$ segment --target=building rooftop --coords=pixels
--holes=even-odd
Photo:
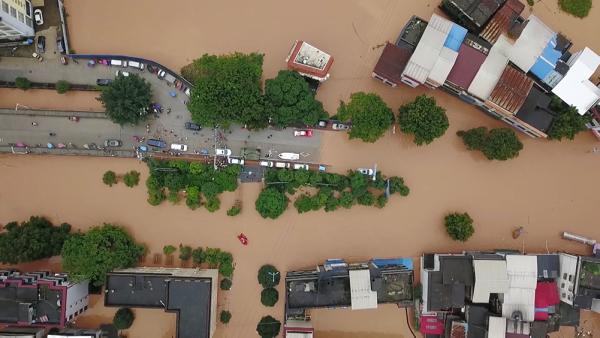
[[[464,90],[468,88],[487,56],[487,55],[482,48],[475,48],[479,46],[469,43],[470,40],[465,42],[460,46],[457,59],[446,80],[456,86]]]
[[[177,269],[163,268],[134,268],[120,270],[107,274],[105,297],[105,306],[123,306],[153,308],[161,308],[168,312],[175,312],[177,316],[177,338],[209,338],[215,330],[216,284],[218,274],[216,270]]]
[[[419,42],[428,24],[426,21],[419,17],[413,15],[411,18],[403,28],[396,42],[396,45],[401,46],[402,44],[406,44],[414,49]]]
[[[509,57],[511,62],[512,62],[524,72],[529,72],[538,59],[542,54],[544,50],[553,37],[557,34],[553,31],[534,15],[530,15],[525,24],[524,28],[512,47]]]
[[[387,43],[373,71],[377,75],[395,84],[400,84],[402,73],[412,53],[412,49],[395,45],[390,43]]]
[[[563,79],[552,89],[552,92],[569,105],[576,107],[580,115],[584,115],[591,107],[597,103],[600,98],[600,89],[590,82],[589,78],[593,75],[600,64],[600,57],[593,51],[586,47],[581,51],[573,55],[567,62],[570,67]]]
[[[509,279],[509,289],[504,295],[504,301],[502,307],[502,313],[503,317],[512,318],[513,313],[519,311],[524,321],[531,322],[534,320],[534,312],[535,290],[537,283],[537,260],[536,256],[518,255],[506,255],[507,271]]]
[[[495,43],[500,35],[508,32],[524,9],[524,4],[518,0],[507,0],[497,12],[493,16],[480,34],[481,37],[491,43]]]
[[[461,24],[473,31],[477,31],[484,27],[484,26],[492,16],[506,0],[443,0],[440,7],[451,17]]]
[[[319,49],[301,40],[296,40],[286,60],[289,69],[296,71],[303,75],[322,81],[326,80],[329,76],[329,71],[333,63],[333,57]]]
[[[559,277],[558,276],[560,271],[559,258],[558,254],[541,254],[537,256],[537,263],[538,267],[537,269],[538,275],[538,279],[549,279],[553,280]]]
[[[495,293],[505,293],[508,289],[508,278],[506,265],[506,261],[502,260],[473,260],[473,264],[475,277],[475,283],[473,291],[472,302],[475,303],[488,303],[490,299],[490,294]]]
[[[523,104],[516,115],[517,118],[542,132],[547,133],[556,117],[549,107],[551,100],[550,96],[536,86],[533,86]]]
[[[494,106],[499,107],[512,114],[515,114],[521,107],[524,103],[533,85],[533,81],[526,74],[510,65],[507,65],[504,70],[500,78],[488,99]]]
[[[468,92],[485,101],[490,95],[500,78],[505,68],[508,63],[510,51],[512,47],[511,42],[502,34],[491,48],[487,57],[479,69],[468,89]]]

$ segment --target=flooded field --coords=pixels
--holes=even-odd
[[[237,264],[231,291],[220,293],[218,308],[231,310],[233,318],[227,326],[220,325],[214,337],[252,337],[260,316],[270,314],[282,320],[283,300],[271,309],[260,304],[256,272],[263,263],[274,263],[281,271],[310,267],[330,257],[343,257],[350,261],[380,257],[407,256],[415,258],[426,251],[450,252],[504,248],[538,252],[561,250],[586,254],[587,247],[560,239],[560,232],[565,230],[600,239],[600,229],[597,225],[598,184],[594,179],[600,169],[600,156],[589,152],[598,143],[586,132],[572,142],[548,142],[521,137],[525,147],[518,159],[504,163],[487,161],[478,153],[466,151],[455,131],[478,126],[498,127],[504,125],[445,93],[428,91],[447,109],[451,127],[444,137],[425,147],[414,146],[407,137],[391,132],[373,145],[349,140],[343,133],[329,132],[324,134],[321,158],[335,172],[376,164],[387,175],[403,175],[412,192],[406,199],[395,195],[384,210],[362,207],[330,213],[320,212],[298,215],[292,207],[277,221],[264,220],[254,211],[254,202],[261,187],[257,184],[243,185],[240,190],[222,196],[221,210],[213,215],[202,209],[191,212],[184,205],[151,207],[147,204],[145,186],[130,189],[121,184],[110,189],[101,183],[102,172],[111,169],[120,174],[132,169],[141,171],[143,180],[148,176],[146,166],[136,160],[0,155],[0,224],[42,214],[57,222],[68,222],[80,230],[109,221],[126,226],[139,241],[147,243],[152,253],[159,252],[165,244],[220,247],[233,253]],[[318,97],[332,115],[341,100],[358,90],[378,92],[394,110],[424,91],[405,88],[391,89],[369,78],[384,42],[394,39],[413,13],[427,19],[439,1],[375,0],[303,2],[301,6],[275,0],[252,2],[225,0],[216,2],[185,0],[167,2],[155,0],[106,1],[66,0],[72,48],[79,53],[108,53],[132,55],[153,59],[176,70],[204,53],[265,52],[265,78],[272,77],[285,66],[284,60],[294,40],[303,39],[335,56],[331,78],[319,90]],[[410,338],[403,310],[387,305],[375,311],[319,310],[312,313],[319,338]],[[587,45],[600,52],[600,40],[584,32],[597,31],[600,8],[595,6],[589,19],[581,20],[554,13],[556,2],[537,2],[533,11],[555,30],[564,32],[579,46]],[[93,97],[63,101],[47,92],[43,97],[17,91],[0,93],[0,106],[13,107],[16,102],[35,108],[95,109]],[[174,315],[146,309],[129,331],[131,337],[167,338],[173,334]],[[465,244],[452,242],[443,231],[442,216],[451,211],[468,211],[475,220],[476,234]],[[110,320],[115,309],[105,309],[97,298],[96,305],[77,321],[80,326]],[[238,198],[243,201],[243,212],[235,218],[227,217],[224,212]],[[520,240],[512,240],[511,229],[523,225],[527,232]],[[235,237],[241,231],[249,237],[249,247],[242,247]],[[130,13],[143,13],[142,19],[133,21]],[[599,315],[589,319],[600,323]]]

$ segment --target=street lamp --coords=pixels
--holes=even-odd
[[[273,283],[275,283],[275,276],[281,272],[278,271],[276,272],[269,272],[267,273],[273,277]]]

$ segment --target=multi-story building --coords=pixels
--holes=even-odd
[[[31,2],[28,0],[0,0],[1,7],[0,10],[0,40],[6,39],[13,40],[34,36],[33,8]]]
[[[302,76],[321,82],[327,80],[330,76],[329,72],[334,60],[332,56],[304,41],[296,40],[289,53],[286,59],[288,69],[298,72]]]
[[[61,273],[52,274],[47,271],[24,273],[12,270],[0,270],[0,324],[17,325],[23,325],[48,328],[62,328],[86,310],[88,306],[88,280],[77,282],[70,280],[67,274]]]

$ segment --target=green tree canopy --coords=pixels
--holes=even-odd
[[[514,158],[518,156],[521,149],[523,149],[523,145],[518,138],[516,134],[513,130],[506,128],[496,128],[489,131],[489,134],[484,126],[464,131],[460,131],[456,134],[461,137],[469,150],[480,150],[490,160],[502,160],[502,161]]]
[[[580,115],[575,107],[569,106],[557,97],[553,96],[550,106],[551,110],[557,113],[558,115],[553,122],[548,132],[548,137],[553,140],[557,140],[561,141],[564,137],[572,141],[577,133],[587,130],[586,123],[591,122],[591,117],[588,115]]]
[[[227,278],[223,278],[220,283],[220,289],[222,290],[226,290],[226,291],[231,289],[232,285],[232,283],[231,279]]]
[[[17,77],[15,80],[15,86],[20,89],[25,90],[27,90],[31,88],[32,84],[27,78],[23,77]]]
[[[56,90],[59,94],[63,94],[69,91],[71,87],[70,83],[64,80],[61,80],[56,83]]]
[[[109,170],[104,173],[102,179],[104,184],[108,185],[111,187],[118,182],[116,174],[114,171]]]
[[[143,246],[135,243],[132,237],[122,227],[109,224],[102,225],[104,226],[91,228],[88,232],[75,234],[65,241],[62,251],[62,263],[64,270],[68,272],[77,280],[88,279],[95,285],[99,286],[103,284],[106,273],[118,268],[127,268],[135,265],[144,251]]]
[[[275,288],[269,287],[271,288],[264,288],[261,293],[261,303],[266,306],[270,307],[274,306],[277,302],[279,298],[279,296],[278,292]]]
[[[59,226],[55,226],[45,218],[41,217],[32,216],[29,220],[21,223],[11,222],[4,226],[5,231],[0,233],[0,262],[7,264],[16,264],[46,258],[60,254],[63,244],[68,239],[71,228],[70,224],[64,223]]]
[[[123,177],[123,181],[127,187],[133,187],[138,185],[139,183],[140,177],[140,173],[134,170],[127,172]]]
[[[167,256],[171,255],[176,252],[177,248],[175,246],[171,245],[165,245],[163,248],[163,254],[167,255]]]
[[[273,338],[278,335],[280,331],[281,323],[276,319],[271,316],[263,316],[257,325],[257,333],[263,338]]]
[[[288,205],[288,200],[284,193],[273,188],[268,188],[263,190],[262,190],[255,204],[256,209],[263,218],[268,218],[275,219],[279,217],[286,209]]]
[[[195,248],[192,252],[192,260],[194,264],[199,265],[203,263],[204,261],[204,254],[202,246],[197,248]]]
[[[185,261],[189,261],[192,256],[192,248],[189,246],[180,244],[179,247],[179,256],[180,260]]]
[[[226,324],[230,321],[232,316],[230,312],[225,310],[222,310],[220,314],[220,321],[224,324]]]
[[[341,121],[352,121],[352,127],[349,133],[350,139],[357,138],[370,143],[374,142],[384,135],[385,131],[391,126],[394,121],[394,116],[392,111],[381,98],[377,94],[371,93],[358,92],[352,94],[348,103],[341,102],[338,112],[338,116]]]
[[[130,124],[137,124],[147,118],[152,100],[152,93],[150,84],[147,81],[135,74],[131,74],[127,77],[120,75],[112,82],[108,86],[104,87],[99,98],[105,108],[107,117],[112,121],[121,125]]]
[[[261,84],[263,55],[255,53],[248,54],[235,53],[227,55],[216,56],[206,54],[181,69],[182,75],[195,84],[188,104],[188,108],[192,114],[193,121],[206,126],[221,125],[227,126],[232,123],[247,124],[249,128],[261,128],[267,126],[268,118],[264,109],[263,99],[261,93]]]
[[[133,311],[129,308],[119,308],[117,312],[115,314],[113,318],[113,324],[118,330],[122,330],[130,328],[135,318]]]
[[[261,267],[258,272],[258,276],[257,276],[259,284],[260,284],[265,288],[269,288],[274,287],[278,285],[280,280],[280,273],[273,265],[267,264]]]
[[[459,241],[466,241],[473,235],[474,231],[473,221],[468,213],[453,213],[445,216],[445,226],[448,233],[452,239]]]
[[[305,79],[297,73],[289,70],[280,70],[276,78],[266,80],[265,87],[265,96],[266,102],[269,106],[268,110],[271,115],[271,123],[281,127],[298,124],[315,125],[319,119],[326,118],[328,115],[324,110],[321,102],[316,100]]]
[[[429,144],[435,139],[440,137],[445,133],[449,126],[449,122],[445,113],[445,109],[437,105],[434,98],[424,95],[420,95],[412,102],[402,106],[399,110],[399,116],[400,130],[407,134],[414,134],[414,143],[418,145]]]
[[[592,0],[558,0],[561,10],[562,10],[575,16],[581,18],[587,17],[592,6]]]

